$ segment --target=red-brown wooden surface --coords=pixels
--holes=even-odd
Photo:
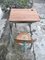
[[[9,19],[10,22],[36,22],[40,20],[39,16],[36,10],[34,8],[32,12],[32,9],[11,9]]]
[[[31,43],[32,41],[32,39],[29,33],[23,32],[21,32],[21,34],[20,32],[16,38],[16,42],[18,43],[22,43],[24,42]]]

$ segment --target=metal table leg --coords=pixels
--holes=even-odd
[[[15,29],[17,27],[15,22]]]
[[[32,37],[31,25],[32,23],[27,24],[29,25],[31,37]],[[32,42],[31,45],[29,49],[31,49],[33,44]]]
[[[32,43],[31,48],[33,45],[33,48],[34,60],[36,60],[34,49],[34,43],[32,41],[31,45]],[[31,36],[32,37],[33,33],[32,35],[31,26],[32,23],[29,24]]]
[[[10,47],[13,48],[14,43],[14,39],[12,34],[12,30],[13,24],[12,22],[9,22],[10,32]]]
[[[12,22],[8,23],[10,24],[10,32],[12,35],[12,29],[13,23]]]

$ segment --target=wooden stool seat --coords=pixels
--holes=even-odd
[[[20,32],[16,38],[16,42],[19,43],[24,43],[24,42],[28,43],[32,43],[32,39],[29,33],[23,32],[21,32],[21,34]]]

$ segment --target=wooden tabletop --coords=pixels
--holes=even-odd
[[[11,9],[9,19],[10,22],[38,22],[40,19],[38,14],[36,10],[34,9]]]

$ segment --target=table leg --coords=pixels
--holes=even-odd
[[[29,25],[31,36],[32,37],[31,25],[32,23],[27,24]]]
[[[13,24],[14,23],[10,22],[10,32],[12,35],[12,28]]]
[[[31,37],[32,37],[31,25],[32,23],[27,24],[29,25]],[[31,49],[33,44],[32,42],[31,45],[29,49]]]
[[[17,27],[15,22],[15,29]]]
[[[12,48],[14,41],[13,37],[12,32],[13,23],[11,22],[9,22],[10,32],[10,48]]]
[[[34,48],[34,43],[33,42],[31,43],[33,46],[33,48],[34,60],[36,60]],[[32,38],[33,33],[32,35],[31,27],[31,23],[29,24],[31,36]],[[32,46],[31,45],[31,47],[32,47]]]

